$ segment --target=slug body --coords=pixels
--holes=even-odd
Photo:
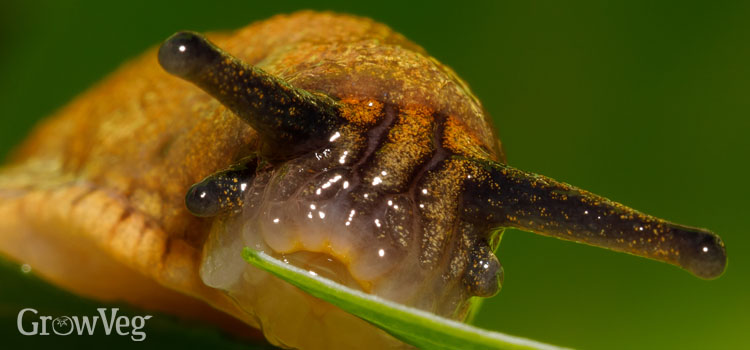
[[[496,295],[502,282],[503,270],[494,253],[504,228],[512,227],[677,264],[701,278],[715,278],[725,270],[726,256],[722,241],[711,232],[668,223],[566,184],[509,167],[482,106],[455,74],[402,36],[371,20],[334,14],[303,12],[258,23],[228,35],[203,36],[188,32],[178,33],[87,93],[39,127],[0,174],[0,250],[11,258],[31,264],[43,277],[81,294],[105,300],[123,299],[141,306],[232,324],[206,304],[263,331],[272,343],[295,348],[349,348],[366,343],[375,348],[404,346],[387,334],[244,263],[239,254],[246,245],[352,287],[454,319],[465,319],[474,298]]]

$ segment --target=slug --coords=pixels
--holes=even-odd
[[[475,298],[494,296],[502,286],[503,268],[494,253],[505,228],[514,228],[667,262],[707,280],[721,275],[726,265],[725,246],[718,236],[706,230],[678,225],[643,213],[562,182],[507,166],[502,147],[480,102],[456,74],[398,33],[369,19],[329,13],[301,12],[269,19],[231,33],[207,35],[181,31],[122,68],[38,126],[0,171],[0,251],[8,258],[30,264],[43,278],[76,293],[101,300],[123,300],[138,306],[211,321],[244,332],[258,327],[272,344],[299,349],[398,348],[407,346],[384,332],[243,262],[241,248],[250,247],[348,286],[452,319],[464,320]]]

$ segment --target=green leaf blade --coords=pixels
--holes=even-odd
[[[481,329],[396,303],[346,287],[276,259],[264,253],[245,248],[242,253],[243,258],[251,264],[276,276],[310,294],[342,309],[379,327],[400,340],[422,349],[454,349],[458,350],[485,349],[561,349],[554,346],[527,339]]]

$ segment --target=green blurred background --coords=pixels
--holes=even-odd
[[[0,10],[0,154],[5,154],[23,139],[35,123],[117,68],[120,64],[182,28],[200,31],[237,28],[275,14],[308,8],[333,10],[368,16],[385,23],[422,46],[466,80],[494,118],[512,165],[571,183],[644,211],[680,223],[710,228],[722,236],[727,245],[730,262],[726,274],[716,281],[703,281],[669,265],[516,231],[506,233],[498,255],[506,274],[502,293],[487,302],[475,322],[480,326],[555,344],[587,349],[677,348],[687,349],[748,347],[750,324],[750,240],[746,232],[750,193],[747,186],[750,120],[750,2],[621,1],[616,3],[543,1],[469,3],[465,1],[447,3],[395,1],[349,1],[305,3],[297,1],[231,1],[216,5],[188,0],[173,4],[148,1],[2,1]],[[134,345],[115,336],[93,339],[51,337],[21,338],[15,327],[17,311],[30,305],[55,315],[88,313],[102,304],[72,296],[19,272],[17,264],[4,263],[0,272],[0,343],[65,347],[103,343],[111,347]],[[161,316],[147,328],[148,338],[140,347],[242,346],[208,326]]]

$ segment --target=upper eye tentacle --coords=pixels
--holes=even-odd
[[[464,195],[463,215],[472,220],[482,220],[500,227],[512,227],[540,234],[624,252],[677,265],[702,278],[711,279],[722,275],[726,265],[726,253],[724,244],[719,236],[707,230],[679,225],[640,212],[592,193],[540,175],[526,172],[498,163],[477,161],[481,174],[468,183]]]
[[[159,49],[158,58],[160,65],[168,72],[193,83],[211,95],[254,128],[267,141],[276,146],[300,146],[311,140],[321,140],[328,136],[334,128],[342,123],[338,103],[329,97],[293,87],[283,80],[244,62],[217,47],[200,34],[185,31],[176,33],[165,41]]]

